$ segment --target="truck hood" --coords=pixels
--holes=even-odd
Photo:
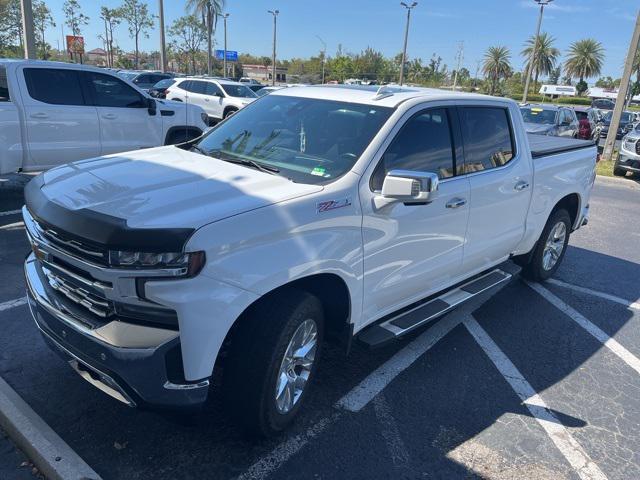
[[[525,127],[526,133],[537,134],[546,134],[554,129],[554,125],[550,124],[539,124],[526,122],[524,123]]]
[[[283,177],[169,146],[118,154],[64,165],[44,173],[40,189],[47,201],[52,202],[68,210],[89,210],[124,220],[129,228],[196,228],[232,216],[323,190],[321,186],[294,183]]]

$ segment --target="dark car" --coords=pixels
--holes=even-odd
[[[248,88],[257,93],[257,92],[265,87],[265,85],[261,84],[257,83],[259,84],[245,84]]]
[[[173,78],[173,74],[158,72],[119,72],[118,74],[124,78],[129,80],[141,89],[147,91],[160,81],[165,79],[169,79]]]
[[[155,98],[165,99],[166,97],[167,89],[176,83],[178,79],[172,78],[169,78],[161,80],[154,85],[148,90],[149,95]]]
[[[634,126],[633,123],[636,117],[630,112],[626,111],[622,113],[618,129],[616,135],[616,140],[621,140],[623,136],[632,131]],[[613,111],[606,111],[603,115],[602,119],[598,127],[599,145],[603,146],[606,140],[613,115]]]
[[[578,119],[579,125],[578,138],[588,140],[597,140],[598,125],[602,120],[602,112],[596,108],[580,107],[574,107],[574,111]]]
[[[591,108],[596,108],[602,110],[613,110],[615,106],[615,102],[609,99],[594,99],[591,104]]]
[[[527,133],[553,136],[578,138],[579,123],[575,113],[571,108],[553,105],[523,105],[520,109],[525,125]]]

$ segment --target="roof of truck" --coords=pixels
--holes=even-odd
[[[269,95],[276,95],[312,98],[382,106],[394,108],[403,102],[414,98],[427,97],[432,100],[467,99],[487,100],[497,98],[484,95],[420,87],[402,87],[393,85],[385,86],[326,85],[318,86],[292,87],[275,91]],[[499,100],[512,102],[508,98]]]

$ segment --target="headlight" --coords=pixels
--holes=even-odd
[[[208,116],[206,112],[201,112],[201,118],[204,124],[205,123],[207,125],[209,124],[209,120]]]
[[[203,251],[189,253],[177,252],[161,253],[141,252],[123,251],[117,250],[115,251],[109,251],[109,263],[112,267],[138,269],[153,269],[160,268],[177,270],[171,275],[178,276],[194,276],[204,267],[205,255]]]

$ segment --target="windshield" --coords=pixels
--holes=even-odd
[[[221,86],[224,90],[226,94],[232,97],[257,98],[257,96],[252,90],[244,85],[228,84],[221,84]]]
[[[524,122],[528,123],[541,124],[555,124],[556,112],[555,110],[547,110],[540,108],[533,107],[529,108],[521,108],[521,112],[523,117]]]
[[[632,122],[631,118],[631,114],[628,112],[623,112],[621,118],[620,122],[624,124]],[[608,111],[603,115],[603,120],[607,123],[611,123],[611,120],[613,115],[613,111]]]
[[[315,99],[275,95],[267,95],[243,109],[214,128],[199,142],[198,147],[208,154],[221,159],[253,161],[279,170],[278,174],[299,183],[316,184],[329,183],[349,171],[392,112],[391,108]]]
[[[175,82],[176,81],[173,79],[163,79],[165,80],[161,80],[155,84],[153,88],[159,89],[171,87]]]

